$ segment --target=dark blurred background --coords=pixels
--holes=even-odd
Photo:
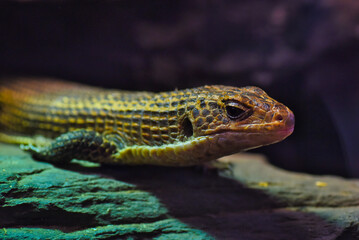
[[[48,76],[100,86],[123,89],[161,91],[210,84],[223,84],[236,86],[255,85],[264,89],[269,95],[290,107],[296,115],[296,128],[292,136],[280,143],[254,150],[266,154],[272,163],[286,169],[318,174],[332,174],[359,178],[359,0],[307,0],[285,1],[281,0],[263,1],[213,0],[133,1],[123,0],[86,2],[64,1],[0,1],[0,77],[15,76]]]

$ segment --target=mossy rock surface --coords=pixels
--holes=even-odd
[[[228,157],[222,160],[230,162],[231,166],[228,171],[222,171],[219,176],[217,171],[204,171],[200,168],[173,168],[142,166],[135,167],[119,166],[83,166],[76,163],[61,166],[35,161],[16,146],[0,144],[0,239],[295,239],[357,239],[359,231],[359,181],[330,176],[316,176],[289,172],[273,167],[259,157],[251,155],[238,155]]]
[[[50,164],[35,161],[12,145],[0,145],[0,174],[0,224],[1,228],[0,233],[1,239],[107,239],[120,237],[126,239],[186,239],[189,235],[193,239],[212,239],[209,235],[193,228],[169,216],[167,210],[152,193],[138,189],[134,184],[102,177],[95,174],[83,174],[69,170],[61,169]]]

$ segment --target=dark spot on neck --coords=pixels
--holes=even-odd
[[[200,107],[202,108],[206,108],[206,102],[204,100],[200,102]]]
[[[210,114],[210,111],[208,109],[204,109],[201,111],[201,115],[204,117],[205,117]]]
[[[203,118],[198,118],[196,121],[196,125],[197,127],[201,127],[202,126],[204,122]]]
[[[199,115],[199,110],[196,108],[194,108],[192,112],[193,117],[194,119],[198,117]]]
[[[192,136],[193,134],[193,127],[191,122],[188,117],[185,117],[182,121],[181,127],[181,131],[183,135],[187,137],[187,138]]]

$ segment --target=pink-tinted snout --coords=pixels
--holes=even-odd
[[[281,106],[276,106],[275,109],[272,120],[272,122],[275,122],[280,123],[280,131],[285,131],[289,135],[293,132],[295,123],[295,118],[293,113],[290,109],[283,105],[279,105]]]

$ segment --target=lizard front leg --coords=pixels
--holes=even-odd
[[[93,162],[107,162],[111,159],[111,155],[117,151],[120,146],[121,149],[121,142],[111,140],[104,134],[89,130],[81,129],[63,134],[56,138],[48,144],[44,146],[24,145],[21,146],[22,149],[31,153],[34,158],[38,160],[56,163],[63,163],[71,161],[73,159],[87,160]]]

